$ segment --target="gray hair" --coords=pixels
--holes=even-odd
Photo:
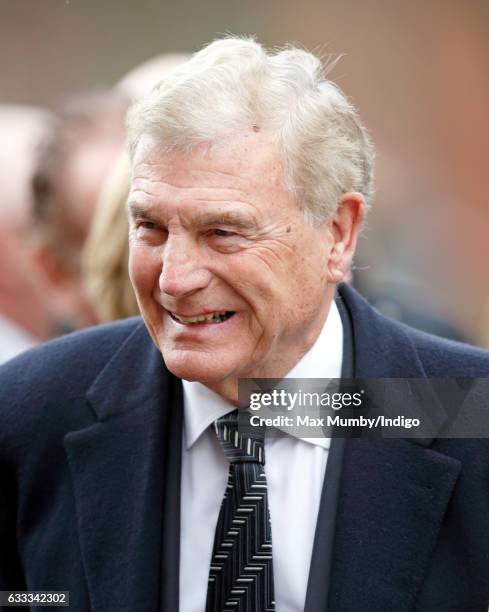
[[[133,105],[128,115],[129,148],[132,156],[142,135],[147,134],[158,138],[164,150],[186,150],[203,143],[213,143],[246,130],[276,130],[285,161],[286,188],[290,190],[311,221],[320,223],[335,213],[342,194],[352,191],[361,192],[369,205],[373,192],[373,147],[354,107],[336,85],[326,78],[328,70],[315,55],[298,48],[287,48],[270,54],[253,39],[232,37],[215,41],[193,55],[190,60],[170,71],[145,98]]]

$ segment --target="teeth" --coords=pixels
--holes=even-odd
[[[207,315],[202,315],[190,317],[185,317],[177,315],[172,312],[172,316],[179,321],[186,324],[198,323],[202,323],[206,322],[210,323],[213,322],[215,323],[224,321],[228,317],[226,311],[221,312],[217,312],[211,313]]]

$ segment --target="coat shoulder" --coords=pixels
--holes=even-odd
[[[57,420],[61,409],[76,418],[76,413],[90,412],[85,402],[82,398],[99,373],[128,338],[143,325],[141,318],[135,317],[113,323],[101,325],[61,337],[34,348],[18,356],[0,367],[0,420],[4,433],[31,430],[41,425],[41,419]]]
[[[472,378],[489,378],[489,351],[467,344],[434,336],[403,325],[404,330],[412,341],[428,377],[437,378],[465,377]]]

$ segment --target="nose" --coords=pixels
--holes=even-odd
[[[191,239],[181,235],[169,235],[163,248],[162,257],[162,266],[159,281],[160,291],[175,298],[185,297],[205,288],[210,282],[211,274],[205,265],[197,244]]]

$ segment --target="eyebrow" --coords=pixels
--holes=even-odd
[[[257,223],[254,218],[244,215],[237,211],[229,210],[220,212],[210,211],[203,211],[198,213],[195,218],[194,223],[199,226],[203,227],[216,226],[225,226],[243,230],[252,230],[257,228]],[[144,218],[152,220],[158,219],[157,211],[151,208],[129,201],[127,206],[132,219],[137,219]]]
[[[147,218],[155,216],[153,212],[150,208],[134,203],[129,200],[127,203],[127,207],[130,217],[134,219],[141,218]]]
[[[212,226],[216,225],[225,226],[231,226],[238,229],[247,230],[255,229],[257,227],[257,223],[252,217],[246,216],[236,211],[229,210],[229,211],[214,212],[212,211],[204,211],[198,214],[196,218],[197,225],[206,226]]]

